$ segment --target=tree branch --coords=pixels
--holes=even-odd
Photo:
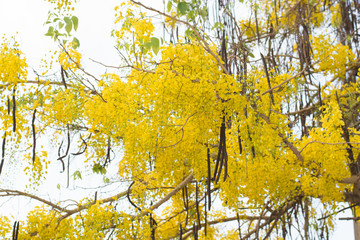
[[[279,131],[278,136],[282,138],[283,141],[289,148],[294,154],[300,162],[304,162],[303,156],[301,155],[301,151],[298,150],[288,139],[288,138],[281,133]],[[271,124],[270,119],[264,114],[260,113],[260,116],[264,119],[267,124]]]
[[[0,189],[0,197],[13,196],[23,196],[28,197],[35,200],[39,201],[48,205],[55,209],[56,209],[62,212],[69,212],[66,209],[45,199],[44,199],[32,194],[16,190],[4,189]]]
[[[187,185],[193,178],[193,173],[189,174],[184,180],[162,199],[160,200],[152,206],[151,206],[149,210],[144,210],[139,214],[135,216],[132,217],[134,218],[139,218],[148,214],[152,211],[156,209],[161,206],[161,205],[167,201],[179,191]]]

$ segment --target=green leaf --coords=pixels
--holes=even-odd
[[[74,28],[75,32],[77,30],[78,26],[78,18],[76,16],[72,16],[72,18],[71,18]]]
[[[110,181],[110,179],[104,176],[103,179],[104,184],[105,183],[109,183]]]
[[[61,190],[60,189],[60,184],[57,184],[57,189]]]
[[[50,26],[48,29],[48,32],[44,35],[47,36],[51,36],[51,38],[54,34],[54,27]]]
[[[78,48],[80,45],[80,44],[79,40],[75,37],[74,37],[72,42],[73,46],[74,49]]]
[[[150,50],[152,49],[154,44],[152,43],[155,43],[155,49],[156,47],[156,40],[151,40],[150,42],[146,42],[141,45],[142,49],[141,49],[143,54],[145,54]],[[154,52],[154,49],[153,50]]]
[[[196,14],[195,11],[191,10],[193,11],[189,11],[189,13],[187,15],[188,18],[192,21],[196,20],[195,19]]]
[[[70,22],[66,24],[65,29],[68,34],[70,34],[70,33],[72,29],[72,22]]]
[[[160,43],[160,42],[158,38],[152,37],[151,39],[151,43],[152,49],[155,54],[156,56],[159,51]]]
[[[188,29],[185,31],[185,35],[189,38],[193,38],[195,36],[194,32],[190,29]]]
[[[65,24],[65,29],[68,34],[70,34],[71,30],[72,30],[72,26],[73,24],[70,18],[68,17],[64,17],[64,19],[66,26]]]
[[[205,20],[205,19],[207,16],[208,15],[207,8],[208,7],[204,6],[203,7],[200,11],[200,13],[201,17]]]
[[[104,174],[103,175],[107,173],[105,172],[107,172],[105,168],[98,163],[96,163],[93,167],[93,169],[92,169],[94,173],[100,174]]]
[[[146,50],[150,50],[152,46],[152,43],[151,42],[148,42],[144,43],[143,47],[144,46]]]
[[[172,7],[172,3],[170,0],[167,4],[167,12],[171,12],[170,11]]]
[[[57,31],[59,30],[54,30],[53,38],[55,42],[55,40],[56,40],[58,36],[62,36],[64,34],[61,34]]]
[[[64,20],[66,24],[70,23],[71,21],[72,20],[68,17],[64,17]]]
[[[182,15],[186,14],[186,12],[188,8],[188,7],[186,2],[179,2],[177,6],[177,8],[178,12]]]
[[[78,179],[82,179],[81,172],[78,170],[74,172],[73,177],[74,175],[74,180]]]
[[[128,52],[130,47],[129,43],[126,42],[124,45],[124,47]]]
[[[221,29],[225,27],[224,26],[221,22],[215,22],[215,23],[211,30],[217,29]]]
[[[59,29],[61,29],[64,25],[64,23],[63,22],[59,22]]]

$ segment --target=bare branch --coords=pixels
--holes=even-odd
[[[62,212],[68,212],[68,210],[57,205],[45,199],[44,199],[32,194],[16,190],[4,189],[0,189],[0,197],[13,196],[23,196],[31,198],[46,204],[57,210],[58,210]]]
[[[139,214],[135,216],[132,217],[137,218],[138,218],[146,215],[150,213],[154,210],[161,206],[161,205],[167,201],[179,191],[187,185],[193,178],[193,173],[189,174],[184,180],[169,193],[162,199],[160,200],[152,206],[151,207],[149,210],[141,210],[143,211]]]

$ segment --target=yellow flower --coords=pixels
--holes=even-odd
[[[76,71],[80,66],[81,68],[81,59],[82,55],[75,49],[74,49],[72,44],[71,43],[67,44],[60,53],[59,56],[59,61],[64,70],[66,70],[70,69],[74,71]]]

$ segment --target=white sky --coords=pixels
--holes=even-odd
[[[13,35],[20,44],[20,48],[26,55],[30,66],[34,68],[38,68],[40,61],[49,50],[56,50],[56,43],[49,37],[43,36],[47,32],[48,26],[44,25],[48,15],[48,11],[52,10],[52,6],[44,0],[0,0],[0,35],[6,34],[9,37]],[[115,41],[109,36],[113,28],[114,16],[114,7],[120,2],[115,0],[95,1],[97,0],[83,0],[78,3],[74,13],[79,19],[79,26],[78,31],[74,34],[79,38],[81,46],[80,52],[85,53],[87,58],[92,58],[105,63],[110,62],[119,61],[117,54],[113,47]]]
[[[47,20],[48,12],[53,7],[44,0],[0,0],[0,36],[5,34],[9,37],[14,36],[20,45],[20,49],[25,53],[29,66],[35,69],[39,69],[40,61],[50,50],[56,50],[56,45],[53,40],[44,35],[49,27],[43,24]],[[118,0],[80,0],[76,7],[74,14],[79,18],[79,27],[76,33],[81,45],[79,51],[84,54],[86,67],[88,71],[96,74],[101,74],[104,69],[96,64],[85,60],[91,58],[109,65],[118,65],[120,60],[114,48],[114,41],[110,36],[114,20],[114,7],[121,2]],[[353,239],[353,228],[352,221],[337,221],[337,230],[331,239],[336,240],[349,239]],[[14,201],[11,208],[14,210],[21,205],[19,201]],[[347,211],[347,215],[339,214],[338,217],[349,217],[350,211]],[[148,0],[143,2],[148,3],[154,6],[154,1]],[[55,198],[59,194],[58,190],[54,189]],[[0,213],[4,212],[3,206],[0,205]],[[12,213],[20,217],[18,213]],[[156,2],[163,2],[160,0],[156,0]],[[55,180],[54,184],[58,183]]]

